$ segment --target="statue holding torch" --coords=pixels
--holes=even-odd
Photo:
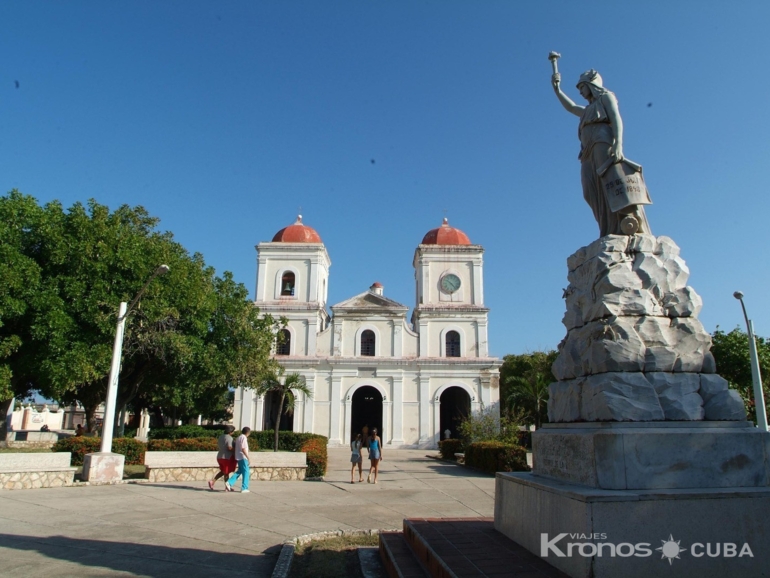
[[[651,202],[642,174],[642,167],[623,156],[623,125],[615,95],[604,87],[602,79],[598,72],[592,68],[580,75],[577,86],[581,94],[589,103],[585,106],[577,105],[560,88],[561,77],[558,68],[559,53],[551,52],[548,57],[553,66],[552,85],[557,97],[566,110],[580,118],[578,133],[582,148],[578,157],[581,162],[581,176],[584,198],[591,208],[600,230],[600,236],[613,234],[632,235],[638,233],[651,233],[643,206]]]

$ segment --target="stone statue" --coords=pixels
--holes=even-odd
[[[561,77],[557,67],[558,53],[552,52],[549,56],[553,66],[552,85],[559,100],[567,111],[581,118],[578,133],[581,143],[579,158],[581,162],[581,179],[584,197],[591,208],[600,230],[600,236],[617,235],[650,234],[650,228],[642,205],[651,203],[641,172],[643,167],[623,157],[623,125],[615,95],[604,87],[602,79],[598,72],[592,69],[580,75],[577,87],[581,94],[589,103],[585,106],[581,106],[572,101],[560,88]]]

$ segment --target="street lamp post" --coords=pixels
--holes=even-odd
[[[156,269],[130,303],[121,302],[119,308],[108,387],[104,413],[100,452],[96,454],[86,454],[84,460],[83,477],[88,481],[118,481],[122,479],[124,456],[117,458],[111,453],[113,437],[118,384],[122,353],[122,349],[126,320],[153,279],[158,276],[166,274],[169,270],[168,265],[161,265]]]
[[[757,424],[758,428],[763,431],[768,431],[768,426],[764,394],[762,386],[761,375],[752,321],[748,317],[745,305],[743,299],[743,293],[737,290],[733,295],[741,304],[748,331],[751,368]]]

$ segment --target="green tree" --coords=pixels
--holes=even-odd
[[[294,411],[297,393],[301,393],[308,397],[312,397],[312,392],[307,385],[304,377],[297,373],[291,373],[281,380],[280,375],[282,371],[277,374],[265,379],[255,388],[255,392],[260,396],[264,396],[269,393],[274,393],[280,396],[279,408],[286,408],[278,410],[288,414]],[[279,430],[280,416],[276,420],[274,442],[274,451],[278,452],[279,436]]]
[[[249,300],[247,290],[227,273],[220,279],[199,254],[190,255],[168,232],[157,231],[158,220],[141,207],[122,206],[113,211],[91,200],[86,207],[78,202],[66,211],[57,201],[40,208],[34,199],[14,191],[0,199],[0,254],[9,256],[0,272],[0,279],[9,281],[0,292],[0,396],[22,396],[31,389],[60,402],[80,401],[85,407],[89,426],[93,426],[93,412],[105,397],[119,301],[130,301],[159,264],[168,264],[171,272],[153,282],[127,321],[119,386],[118,407],[151,407],[159,412],[189,414],[221,410],[230,386],[257,384],[278,367],[269,355],[278,325],[268,316],[263,318]]]
[[[519,426],[524,425],[520,414],[509,413],[501,416],[494,407],[486,407],[481,403],[480,410],[464,418],[458,426],[459,435],[464,444],[486,441],[499,441],[507,443],[519,443]]]
[[[748,334],[737,327],[728,333],[726,333],[718,327],[712,336],[712,347],[711,351],[716,361],[717,373],[726,379],[732,388],[736,389],[744,400],[749,417],[756,422],[756,415],[750,359]],[[770,397],[770,389],[767,384],[770,377],[770,340],[757,336],[756,341],[761,375],[763,379],[763,387],[766,403]]]
[[[40,279],[40,268],[31,256],[36,245],[35,231],[39,226],[43,217],[43,211],[31,197],[25,197],[15,190],[5,197],[0,197],[0,444],[5,442],[7,429],[6,415],[13,399],[27,397],[35,386],[32,380],[33,365],[19,350],[29,341],[29,305],[39,289]]]
[[[538,427],[547,420],[548,385],[556,380],[551,371],[551,367],[558,354],[555,350],[545,352],[539,351],[518,355],[505,355],[500,371],[501,399],[507,411],[517,414],[527,423],[533,423]]]

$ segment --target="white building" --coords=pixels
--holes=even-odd
[[[264,313],[288,319],[284,340],[275,353],[288,373],[297,372],[304,376],[314,396],[298,399],[294,414],[282,416],[280,428],[329,436],[329,445],[347,445],[356,432],[376,426],[386,447],[435,447],[446,429],[455,434],[458,418],[482,407],[499,408],[499,358],[490,357],[488,349],[488,309],[484,306],[482,246],[472,244],[465,233],[448,225],[446,218],[442,226],[428,232],[416,249],[413,262],[416,285],[416,306],[408,321],[408,307],[385,297],[380,283],[340,303],[327,308],[330,258],[317,232],[302,223],[301,215],[295,223],[279,231],[270,242],[258,243],[256,306]],[[258,430],[274,428],[278,402],[269,395],[263,400],[247,389],[235,392],[234,425]]]

